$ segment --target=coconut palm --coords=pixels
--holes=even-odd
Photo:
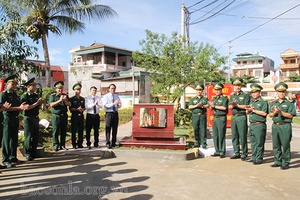
[[[117,13],[113,9],[106,5],[92,4],[92,0],[21,0],[0,0],[2,8],[7,8],[14,9],[19,11],[27,27],[27,32],[28,36],[38,43],[41,38],[43,49],[46,68],[46,83],[47,87],[50,87],[50,61],[47,40],[50,31],[51,32],[60,36],[64,33],[84,32],[85,27],[85,23],[82,21],[101,20],[117,16]]]

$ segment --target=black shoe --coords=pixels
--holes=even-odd
[[[15,167],[15,165],[9,162],[5,162],[2,164],[8,168]]]
[[[111,147],[110,144],[106,144],[106,147],[109,148]]]
[[[0,165],[0,169],[6,169],[8,167],[6,165],[2,165],[4,166]]]
[[[73,146],[72,149],[77,149],[77,146]]]
[[[281,167],[281,165],[275,163],[269,166],[273,167]]]
[[[95,149],[96,148],[100,147],[98,145],[94,145]]]
[[[33,161],[34,159],[34,158],[30,156],[26,156],[26,160],[29,161]]]
[[[61,146],[60,149],[63,150],[68,150],[65,146]]]
[[[244,161],[246,160],[246,156],[241,156],[241,160]]]
[[[249,159],[247,159],[246,162],[253,162],[253,159],[251,158]]]
[[[258,165],[263,163],[263,161],[254,161],[253,163],[254,165]]]
[[[219,154],[215,153],[210,156],[215,157],[220,156],[220,154]]]
[[[78,146],[78,148],[85,148],[82,146]]]
[[[240,155],[235,155],[230,158],[231,159],[239,159],[240,157]]]
[[[57,148],[55,148],[54,151],[57,152],[60,150]]]
[[[25,163],[25,161],[18,160],[17,158],[13,158],[15,159],[11,159],[11,163],[20,164]]]
[[[289,166],[281,166],[280,168],[281,170],[285,170],[289,169]]]
[[[91,149],[91,146],[87,146],[88,149]]]
[[[225,155],[220,155],[220,158],[225,158]]]

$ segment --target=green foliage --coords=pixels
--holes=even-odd
[[[299,74],[295,74],[295,75],[288,77],[289,78],[285,81],[288,82],[300,82],[300,75]]]
[[[26,60],[27,57],[34,57],[38,58],[37,48],[27,45],[26,41],[19,38],[25,35],[25,26],[21,23],[21,19],[20,15],[16,12],[8,9],[2,16],[0,24],[0,75],[2,76],[7,73],[16,73],[16,72],[20,74],[24,72],[26,74],[29,72],[34,73],[38,76],[38,69],[35,64]]]
[[[190,42],[189,45],[183,48],[183,43],[184,39],[176,33],[172,33],[172,38],[167,38],[164,34],[160,35],[147,30],[146,31],[146,39],[139,42],[142,47],[142,52],[134,52],[132,56],[133,59],[138,66],[143,68],[150,73],[150,80],[152,84],[150,93],[154,95],[160,94],[169,102],[173,102],[178,99],[179,99],[186,87],[197,82],[210,82],[214,80],[221,80],[221,74],[213,72],[226,62],[225,61],[226,57],[220,56],[214,47],[208,44]]]
[[[246,87],[247,84],[252,83],[256,83],[258,82],[257,78],[253,77],[255,76],[247,75],[242,75],[244,76],[239,76],[243,79],[243,83],[242,86],[245,87]],[[230,77],[230,83],[232,83],[232,80],[237,77]]]
[[[177,127],[181,125],[189,125],[192,119],[192,112],[188,109],[184,109],[180,108],[180,109],[175,110],[174,115],[174,125]]]

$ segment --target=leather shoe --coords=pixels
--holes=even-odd
[[[241,156],[241,160],[244,161],[246,160],[246,156]]]
[[[219,154],[215,153],[210,156],[215,157],[220,156],[220,154]]]
[[[2,165],[4,166],[0,165],[0,169],[6,169],[8,167],[6,165]]]
[[[234,155],[229,159],[239,159],[240,157],[240,155]]]
[[[254,162],[252,158],[245,160],[247,162]]]
[[[258,165],[263,163],[263,161],[254,161],[253,163],[254,165]]]
[[[280,167],[281,165],[275,163],[269,166],[273,167]]]
[[[220,155],[220,158],[225,158],[225,155]]]
[[[9,162],[5,162],[2,164],[8,168],[15,167],[15,165]]]
[[[289,166],[281,166],[280,168],[281,170],[285,170],[289,169]]]
[[[78,148],[83,148],[83,146],[78,146]]]
[[[60,149],[63,150],[68,150],[65,146],[61,146]]]
[[[34,159],[34,158],[30,156],[26,156],[26,160],[29,161],[33,161]]]
[[[91,146],[87,146],[88,149],[91,149]]]

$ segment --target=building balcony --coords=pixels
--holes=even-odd
[[[110,72],[112,73],[126,70],[130,69],[130,67],[120,66],[113,65],[109,64],[95,64],[90,60],[91,61],[81,62],[73,63],[69,63],[69,65],[70,69],[87,70],[91,70],[93,74],[94,73]]]
[[[253,69],[263,69],[264,67],[264,65],[262,64],[236,64],[238,65],[234,65],[233,68],[234,70],[238,70]]]
[[[298,63],[295,63],[291,64],[280,64],[280,69],[299,69],[299,64]]]

